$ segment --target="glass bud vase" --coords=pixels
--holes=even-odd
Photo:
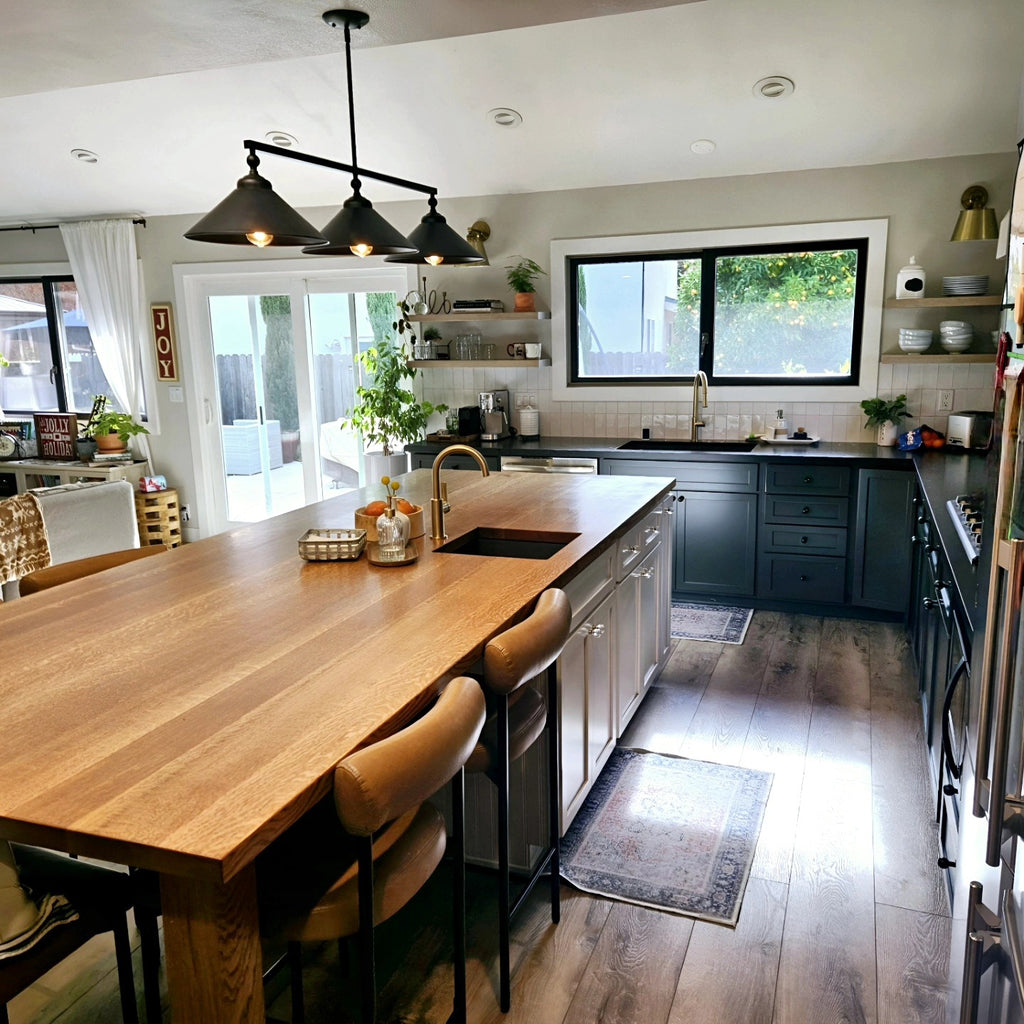
[[[403,535],[401,522],[397,518],[396,511],[392,508],[388,508],[378,519],[376,525],[378,541],[378,553],[381,561],[400,561],[404,560],[406,539]]]

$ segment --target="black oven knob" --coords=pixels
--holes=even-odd
[[[958,791],[957,787],[947,783],[943,787],[943,793],[947,796],[951,797],[957,795]]]
[[[937,862],[937,865],[942,869],[956,868],[956,862],[945,857],[940,857]]]

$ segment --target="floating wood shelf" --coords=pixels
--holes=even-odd
[[[905,353],[883,353],[878,361],[883,364],[892,363],[993,363],[995,359],[995,353],[947,353],[927,354]]]
[[[512,312],[478,313],[453,313],[446,314],[409,315],[405,318],[411,322],[425,323],[434,322],[450,322],[526,320],[545,320],[551,317],[550,312],[536,312],[532,313]]]
[[[500,368],[515,368],[542,367],[551,365],[551,360],[546,358],[536,359],[527,359],[505,358],[507,359],[453,360],[432,359],[428,360],[408,360],[408,366],[419,368],[466,368],[477,367]]]
[[[889,309],[946,308],[983,307],[997,307],[1003,305],[1002,297],[994,295],[983,295],[979,296],[950,296],[931,298],[899,299],[891,298],[885,299],[884,308]]]

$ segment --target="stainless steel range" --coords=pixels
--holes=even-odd
[[[946,502],[946,507],[962,545],[971,565],[975,565],[979,559],[984,518],[983,498],[975,494],[961,494]]]

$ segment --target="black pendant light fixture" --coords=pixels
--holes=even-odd
[[[191,240],[235,244],[302,246],[304,254],[327,255],[385,256],[391,262],[440,264],[445,263],[462,264],[484,262],[484,258],[454,231],[436,209],[436,188],[430,186],[358,167],[351,66],[351,29],[365,27],[370,17],[362,11],[340,9],[325,12],[321,17],[329,26],[344,28],[351,153],[351,165],[271,145],[245,140],[250,171],[227,198],[184,235]],[[351,173],[353,194],[321,232],[316,230],[275,193],[268,182],[258,174],[257,150]],[[362,194],[360,175],[428,195],[429,211],[408,238],[386,221]]]

